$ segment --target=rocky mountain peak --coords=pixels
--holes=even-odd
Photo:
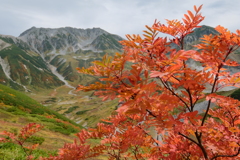
[[[96,45],[96,41],[95,41],[98,37],[102,35],[106,35],[111,36],[107,38],[113,37],[111,38],[116,41],[123,40],[120,37],[109,33],[106,31],[100,28],[95,28],[81,29],[69,27],[57,28],[39,28],[33,27],[20,34],[19,38],[21,39],[30,45],[34,50],[35,51],[41,54],[42,53],[60,53],[75,52],[79,50],[88,50],[97,51],[101,50],[101,48],[97,48],[94,46],[102,46],[100,45]],[[121,49],[119,48],[112,48],[115,49]]]
[[[25,31],[19,35],[19,37],[23,36],[32,32],[37,29],[34,25],[33,27],[30,28]]]
[[[55,28],[41,28],[31,27],[31,28],[27,30],[20,34],[20,38],[24,39],[24,37],[28,37],[32,35],[38,36],[43,35],[45,35],[49,37],[53,37],[55,36],[62,35],[73,34],[78,37],[88,37],[90,36],[95,38],[100,35],[105,34],[111,34],[100,28],[94,28],[90,29],[90,28],[85,29],[69,27]]]
[[[192,42],[199,41],[200,39],[201,37],[202,39],[203,35],[211,35],[209,34],[215,35],[219,33],[212,27],[204,25],[203,24],[200,28],[196,28],[193,33],[190,34],[185,37],[185,43],[187,44],[191,44]]]

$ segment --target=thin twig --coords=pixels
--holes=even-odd
[[[216,158],[223,157],[235,157],[239,155],[240,153],[240,148],[239,146],[237,153],[232,155],[217,155],[210,159],[211,160],[218,159]]]

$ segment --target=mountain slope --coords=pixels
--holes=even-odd
[[[117,51],[121,51],[122,47],[118,41],[123,40],[122,38],[116,35],[111,34],[99,28],[87,29],[78,29],[69,27],[52,29],[46,28],[39,28],[33,27],[19,35],[21,36],[18,37],[28,44],[32,50],[36,52],[41,56],[44,61],[53,67],[56,67],[56,72],[63,76],[63,79],[67,80],[73,87],[80,83],[86,84],[90,81],[96,81],[96,79],[90,76],[84,75],[77,73],[76,67],[87,67],[91,65],[91,62],[97,59],[101,59],[103,55],[107,53],[112,54]]]
[[[9,112],[20,112],[22,111],[31,114],[43,115],[47,116],[48,115],[62,120],[70,123],[76,126],[81,127],[75,123],[67,118],[56,112],[42,105],[35,100],[20,92],[3,85],[0,84],[0,99],[1,107],[3,106],[6,105],[12,106],[10,110],[12,110]],[[9,109],[8,107],[7,110]]]
[[[22,49],[25,46],[15,44],[5,43],[1,43],[8,47],[4,47],[1,51],[0,49],[0,83],[2,84],[11,86],[16,89],[22,90],[29,91],[34,88],[50,88],[54,86],[58,86],[63,85],[63,82],[62,82],[54,75],[52,73],[48,68],[46,64],[42,59],[42,58],[35,54],[31,55],[26,51]],[[11,40],[10,36],[8,40]],[[28,49],[27,45],[25,49]],[[2,38],[0,35],[0,39]]]
[[[24,32],[18,37],[0,35],[0,83],[6,85],[10,86],[16,89],[28,91],[43,88],[54,88],[65,84],[71,88],[74,88],[77,84],[81,83],[85,84],[97,80],[94,77],[80,74],[76,72],[76,67],[86,67],[90,66],[92,61],[98,59],[100,60],[103,55],[107,53],[112,54],[117,51],[121,51],[121,47],[122,47],[118,41],[123,39],[116,35],[111,34],[99,28],[87,29],[78,29],[69,27],[52,29],[46,28],[40,28],[32,27]]]

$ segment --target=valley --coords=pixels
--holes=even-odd
[[[33,27],[24,32],[18,37],[4,35],[0,35],[0,83],[4,85],[9,86],[14,89],[19,90],[46,106],[62,114],[78,123],[87,127],[94,127],[99,120],[108,116],[115,108],[118,102],[103,102],[91,93],[76,92],[75,89],[79,83],[85,85],[97,81],[97,78],[90,76],[77,73],[76,67],[89,67],[94,60],[100,60],[103,55],[107,53],[112,55],[116,52],[121,51],[121,45],[117,42],[124,39],[116,35],[111,34],[99,28],[87,29],[78,29],[69,27],[54,29]],[[65,113],[67,110],[74,106],[78,106],[73,112]]]
[[[39,92],[36,94],[27,93],[28,96],[39,101],[40,103],[61,114],[74,121],[78,124],[88,128],[89,127],[95,127],[98,122],[102,119],[108,117],[115,110],[118,103],[118,101],[117,100],[111,101],[104,101],[104,102],[99,98],[93,95],[93,92],[77,92],[74,90],[64,85],[57,88],[51,90],[47,90]],[[75,108],[76,109],[71,109],[71,108]]]

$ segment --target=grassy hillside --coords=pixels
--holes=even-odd
[[[0,86],[0,132],[5,130],[17,134],[23,126],[27,124],[32,122],[43,125],[44,127],[41,131],[35,134],[33,138],[27,143],[37,143],[42,144],[38,147],[39,149],[34,152],[34,156],[42,156],[50,154],[55,154],[58,148],[62,147],[65,142],[72,142],[75,137],[74,134],[80,131],[82,127],[74,122],[68,119],[62,115],[55,112],[40,104],[36,101],[21,93],[5,86],[1,85]],[[0,144],[0,159],[24,159],[23,157],[25,156],[22,150],[18,145],[12,144]]]
[[[68,119],[62,115],[42,105],[35,100],[34,100],[22,93],[0,84],[0,103],[10,106],[12,106],[5,110],[16,114],[21,114],[40,115],[38,116],[43,115],[48,116],[46,115],[52,116],[54,117],[70,123],[74,125],[78,126],[76,123]]]

